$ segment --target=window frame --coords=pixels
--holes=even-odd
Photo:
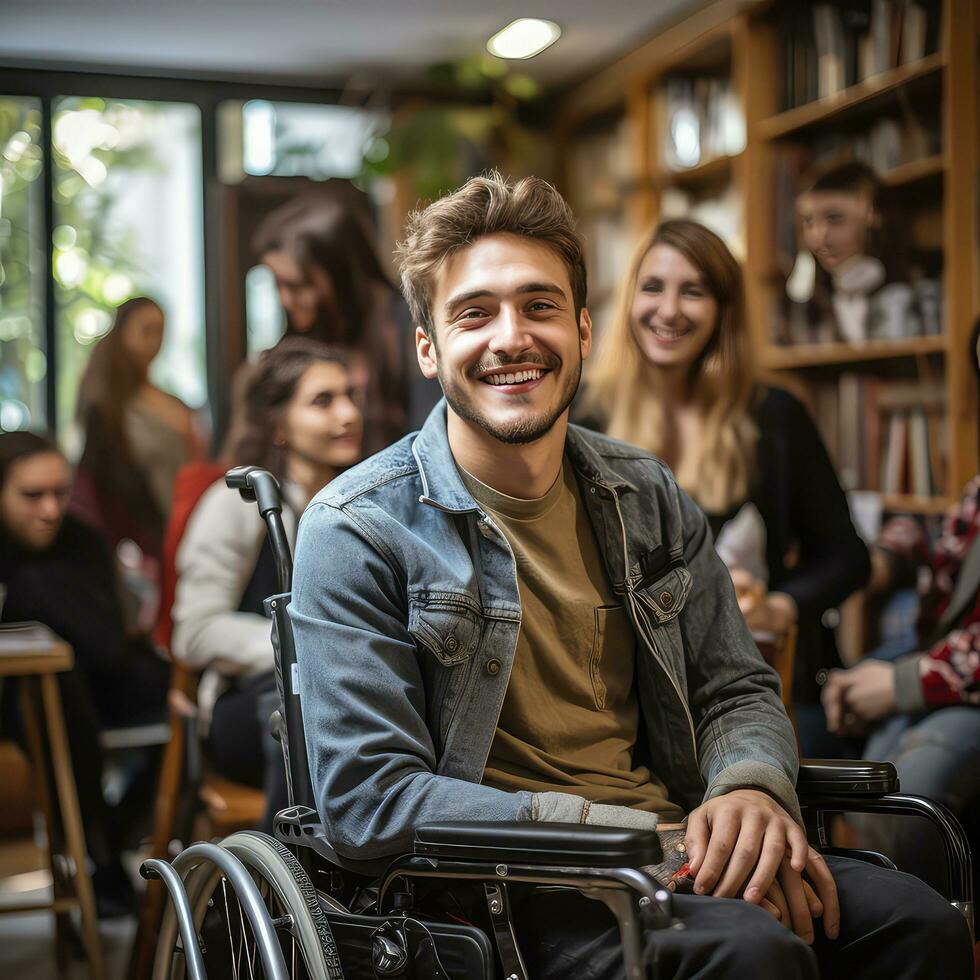
[[[57,417],[56,388],[57,372],[55,288],[52,274],[54,217],[52,130],[52,105],[59,96],[92,96],[110,99],[176,102],[197,105],[201,119],[202,185],[199,192],[203,218],[204,301],[207,399],[216,441],[220,439],[228,425],[230,381],[244,350],[244,322],[236,326],[242,337],[230,336],[222,278],[223,187],[219,171],[218,109],[226,101],[262,100],[316,104],[340,104],[342,91],[334,86],[299,85],[276,81],[252,82],[243,79],[160,73],[134,74],[131,69],[79,70],[44,69],[7,62],[0,66],[0,94],[40,99],[43,161],[42,196],[45,268],[43,306],[47,371],[45,379],[45,411],[49,426],[53,431]]]

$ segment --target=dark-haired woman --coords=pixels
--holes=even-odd
[[[375,249],[368,215],[354,202],[320,195],[300,197],[273,211],[258,228],[252,244],[255,252],[274,274],[286,320],[286,336],[301,335],[342,347],[347,353],[353,382],[365,388],[365,451],[371,453],[386,447],[405,433],[407,426],[418,427],[441,395],[436,383],[426,381],[416,369],[407,311],[394,284],[382,266]]]
[[[255,507],[236,499],[219,480],[205,492],[190,518],[176,557],[177,579],[172,647],[176,659],[204,673],[197,693],[202,720],[208,728],[207,752],[214,767],[230,779],[264,788],[268,800],[262,826],[269,830],[276,811],[286,805],[281,749],[268,733],[268,720],[277,703],[269,622],[263,614],[262,601],[279,590],[263,523]],[[228,465],[259,465],[272,471],[280,481],[286,504],[283,515],[290,543],[294,543],[297,519],[313,495],[345,468],[360,459],[362,435],[360,396],[353,388],[341,352],[305,338],[287,338],[264,354],[249,376],[238,419],[223,455]]]
[[[149,368],[162,347],[165,324],[162,308],[152,299],[137,296],[118,306],[112,330],[95,346],[80,385],[76,417],[84,432],[84,445],[72,498],[72,511],[103,534],[113,553],[124,539],[134,542],[148,559],[146,572],[151,578],[162,557],[163,537],[170,509],[174,478],[181,465],[204,456],[204,446],[197,429],[193,412],[180,400],[156,387],[149,379]]]
[[[87,843],[95,869],[93,880],[100,915],[126,912],[131,889],[119,859],[121,829],[102,795],[102,755],[98,735],[103,728],[162,721],[169,669],[143,642],[126,639],[113,561],[100,534],[67,513],[72,475],[68,462],[51,439],[28,432],[0,433],[0,582],[5,596],[0,617],[6,622],[36,621],[43,623],[68,642],[74,650],[74,669],[58,675]],[[0,713],[6,725],[17,712],[9,687],[4,692],[4,709]]]

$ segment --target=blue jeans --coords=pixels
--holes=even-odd
[[[942,803],[962,820],[980,797],[980,709],[970,706],[950,706],[923,716],[898,715],[886,721],[869,739],[863,755],[869,759],[894,762],[898,771],[903,792],[923,796]],[[859,823],[867,845],[891,856],[899,868],[921,878],[939,890],[945,890],[944,859],[940,840],[930,824],[921,818],[878,816],[864,817]]]

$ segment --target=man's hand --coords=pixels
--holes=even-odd
[[[775,800],[762,791],[743,788],[709,800],[690,813],[685,841],[696,894],[712,894],[718,897],[735,897],[746,881],[744,899],[758,905],[766,895],[785,859],[789,857],[789,866],[799,875],[807,865],[810,849],[803,830]]]
[[[760,905],[809,944],[814,940],[813,919],[822,917],[824,930],[828,938],[834,939],[838,937],[840,913],[836,886],[828,867],[819,853],[810,848],[804,877],[793,869],[785,858],[776,877]]]
[[[821,693],[821,698],[827,719],[828,729],[832,732],[847,731],[859,726],[855,723],[869,724],[881,720],[896,712],[895,667],[890,663],[874,660],[867,660],[850,669],[831,671]]]

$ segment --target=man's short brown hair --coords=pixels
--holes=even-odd
[[[429,333],[433,324],[431,302],[434,276],[441,263],[457,250],[488,234],[509,233],[534,239],[550,247],[565,263],[569,275],[576,318],[586,303],[587,282],[582,243],[575,231],[571,209],[555,188],[541,178],[528,177],[511,184],[495,171],[483,176],[472,178],[455,191],[410,215],[407,222],[405,240],[397,246],[402,288],[415,323]]]

